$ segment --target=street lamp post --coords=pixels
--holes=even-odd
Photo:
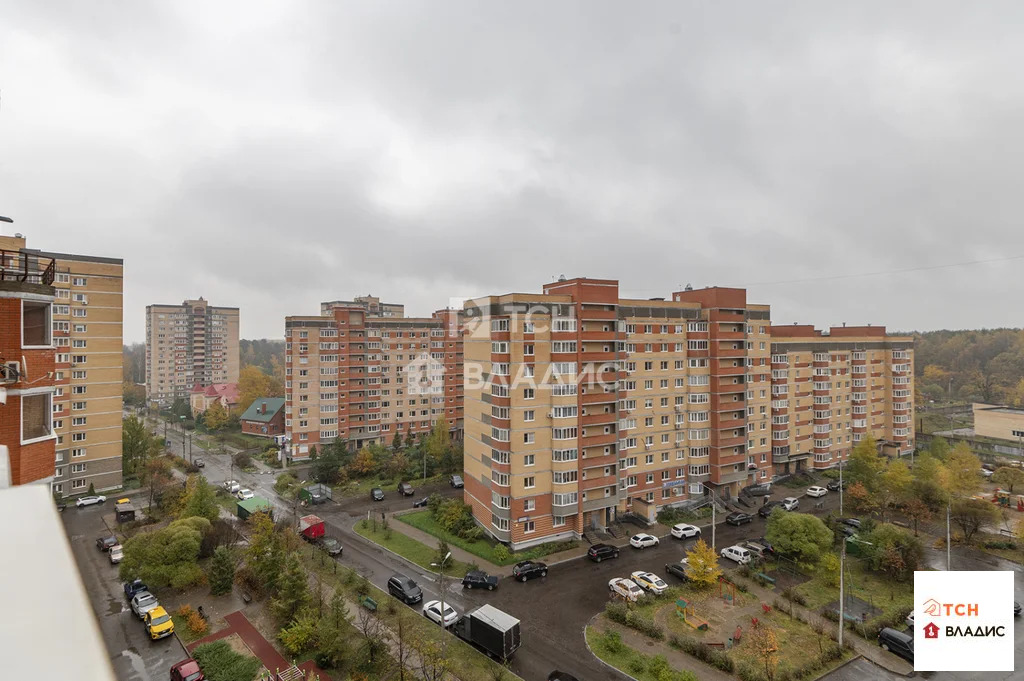
[[[441,604],[441,623],[442,629],[446,629],[445,620],[445,614],[446,610],[445,599],[444,572],[444,566],[451,556],[450,550],[443,559],[438,563],[431,563],[431,566],[438,568]]]
[[[840,509],[839,507],[840,517],[844,516],[843,515],[843,470],[845,462],[841,460],[839,467],[839,489]]]
[[[840,566],[840,573],[839,624],[838,643],[841,649],[843,645],[843,640],[845,625],[845,596],[844,592],[845,582],[845,568],[846,546],[847,541],[855,541],[853,542],[869,545],[873,545],[872,543],[849,537],[844,537],[841,547]]]

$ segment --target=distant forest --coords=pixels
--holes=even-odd
[[[268,339],[251,340],[241,339],[239,342],[240,370],[250,365],[257,366],[267,374],[276,377],[283,382],[284,378],[284,340]],[[136,343],[123,346],[124,372],[124,381],[128,383],[145,383],[145,343]]]
[[[915,373],[918,391],[923,398],[935,400],[976,401],[1024,406],[1024,329],[988,329],[956,331],[943,330],[915,334]]]

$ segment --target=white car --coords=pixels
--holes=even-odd
[[[681,539],[693,537],[699,537],[701,534],[701,529],[693,525],[685,524],[677,524],[671,529],[671,534],[673,537]]]
[[[912,612],[906,617],[906,622],[909,626],[913,628],[914,626],[915,618],[915,614],[916,613]]]
[[[729,547],[722,549],[720,553],[721,557],[732,560],[742,565],[750,563],[752,559],[752,552],[746,548],[736,545],[734,545]]]
[[[629,544],[635,548],[643,549],[652,546],[657,546],[659,542],[658,538],[649,534],[642,533],[632,536]]]
[[[156,597],[146,590],[137,594],[132,598],[131,605],[131,609],[140,619],[144,619],[146,613],[160,605]]]
[[[95,495],[93,496],[85,496],[77,499],[76,504],[77,507],[82,507],[97,504],[101,504],[106,501],[106,497],[101,495]]]
[[[123,545],[118,544],[110,548],[109,553],[109,559],[112,564],[117,564],[121,562],[123,558]]]
[[[807,493],[806,491],[807,496],[815,498],[825,496],[827,493],[827,489],[823,487],[817,486],[813,486],[808,488]]]
[[[442,616],[441,611],[442,605],[440,601],[434,600],[426,603],[423,608],[423,613],[425,617],[438,624],[442,624]],[[459,617],[457,612],[446,602],[444,608],[443,626],[447,627],[454,623]]]
[[[252,491],[247,488],[243,488],[238,491],[236,495],[239,500],[245,500],[253,498],[255,495]]]
[[[786,497],[782,502],[782,507],[787,511],[793,511],[799,507],[799,499],[792,497]]]
[[[660,594],[668,589],[668,585],[659,577],[653,573],[642,571],[636,571],[631,574],[631,580],[643,589],[655,594]]]
[[[223,486],[228,492],[233,493],[238,492],[241,488],[240,484],[237,481],[231,480],[223,482]]]
[[[643,591],[636,583],[629,579],[619,578],[613,578],[609,583],[609,590],[614,594],[634,603],[643,595]]]

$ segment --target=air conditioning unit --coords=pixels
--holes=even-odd
[[[649,451],[650,450],[652,449],[653,445],[649,443],[645,443],[645,449]]]
[[[549,413],[548,411],[548,418],[555,418],[555,413],[554,411],[550,411]]]

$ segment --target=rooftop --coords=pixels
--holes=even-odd
[[[272,420],[277,413],[285,406],[285,398],[269,397],[271,398],[257,398],[245,411],[241,416],[240,420],[266,423]]]

